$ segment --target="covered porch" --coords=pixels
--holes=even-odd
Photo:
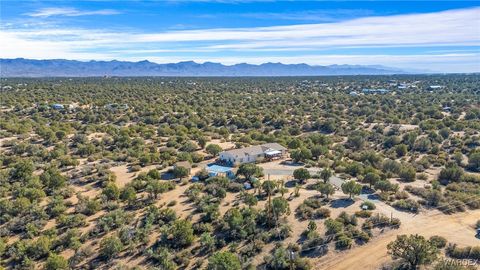
[[[278,150],[268,149],[270,150],[265,151],[265,159],[270,161],[273,160],[277,160],[282,158],[283,156],[283,155],[282,151]]]

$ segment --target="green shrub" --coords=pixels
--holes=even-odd
[[[330,217],[331,212],[330,209],[326,208],[321,208],[316,210],[315,209],[314,217],[317,218],[326,218]]]
[[[66,259],[59,255],[53,254],[54,253],[50,254],[45,264],[45,270],[65,270],[69,269],[68,262]]]
[[[472,246],[463,247],[459,247],[455,244],[451,245],[449,245],[446,250],[446,254],[451,257],[457,259],[467,259],[480,260],[480,246],[470,247]]]
[[[355,215],[358,217],[363,218],[367,218],[371,217],[372,213],[371,211],[366,210],[363,210],[355,212]]]
[[[336,239],[335,243],[335,247],[338,249],[347,249],[351,248],[353,240],[347,236],[342,234]]]
[[[366,210],[375,210],[376,208],[375,204],[373,202],[369,201],[366,201],[364,202],[360,205],[361,209]]]
[[[436,247],[440,249],[445,247],[447,243],[447,240],[443,237],[435,235],[435,236],[430,237],[429,241]]]
[[[416,213],[418,213],[420,207],[419,203],[411,199],[409,199],[403,200],[403,199],[394,203],[393,206],[399,209]]]
[[[124,247],[121,241],[118,237],[114,236],[112,236],[103,239],[100,244],[100,256],[106,259],[111,259],[115,257],[122,251]]]

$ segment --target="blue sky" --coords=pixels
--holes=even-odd
[[[305,63],[315,65],[346,64],[383,65],[394,67],[445,72],[480,72],[480,3],[465,1],[366,1],[241,1],[180,1],[38,1],[2,1],[0,12],[0,58],[18,58],[50,59],[61,58],[83,60],[122,60],[137,61],[146,59],[155,62],[162,63],[192,60],[199,62],[220,62],[225,64],[278,62],[287,63]]]

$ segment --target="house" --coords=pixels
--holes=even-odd
[[[445,106],[441,109],[445,112],[451,112],[452,108],[448,106]]]
[[[365,94],[385,94],[391,91],[388,91],[390,90],[384,89],[380,88],[382,89],[362,89],[362,92]]]
[[[192,167],[190,163],[187,161],[182,161],[178,162],[174,164],[174,168],[178,167],[182,167],[187,169],[188,170],[188,174],[192,173],[191,172]]]
[[[429,88],[431,90],[435,90],[444,88],[444,86],[440,85],[430,85]]]
[[[224,151],[219,154],[219,158],[220,162],[228,165],[233,166],[245,163],[251,163],[260,162],[264,160],[273,160],[282,158],[287,152],[287,148],[284,147],[277,143],[267,143],[265,144],[252,146],[243,148]]]
[[[62,110],[64,109],[64,105],[60,104],[55,104],[51,105],[51,108],[57,110]]]

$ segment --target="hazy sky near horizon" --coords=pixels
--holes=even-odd
[[[0,5],[0,58],[10,58],[98,60],[123,60],[136,61],[145,59],[159,63],[193,60],[197,62],[219,62],[224,64],[277,62],[288,63],[305,63],[313,65],[348,64],[376,65],[442,72],[480,72],[480,3],[472,1],[317,1],[247,1],[207,0],[127,1],[55,1],[51,0],[21,1],[1,0]]]

